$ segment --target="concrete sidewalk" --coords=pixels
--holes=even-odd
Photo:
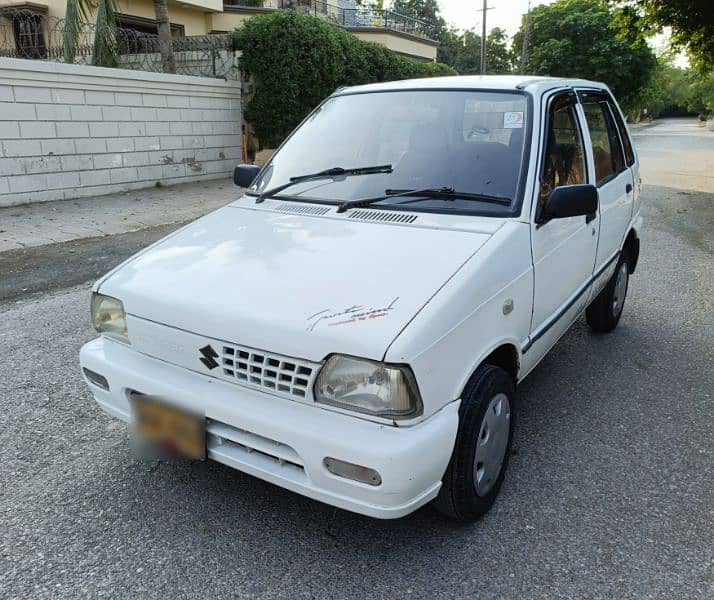
[[[180,223],[197,218],[236,199],[242,190],[234,186],[231,179],[215,180],[157,188],[152,188],[94,197],[23,205],[0,208],[0,252],[16,249],[87,238],[125,233],[169,224]]]

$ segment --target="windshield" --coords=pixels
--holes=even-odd
[[[514,206],[522,165],[524,134],[528,117],[526,96],[518,93],[475,91],[431,91],[430,90],[368,93],[339,96],[329,99],[314,112],[286,142],[251,188],[251,192],[263,192],[289,183],[291,178],[335,168],[352,169],[377,165],[391,165],[393,171],[367,174],[357,177],[339,177],[296,183],[281,193],[279,197],[340,203],[385,195],[385,190],[419,190],[429,188],[451,188],[457,193],[452,197],[399,197],[382,199],[374,205],[392,206],[402,203],[411,210],[471,211],[481,213],[503,213],[505,206],[472,198],[459,198],[458,193],[495,197],[508,200]]]

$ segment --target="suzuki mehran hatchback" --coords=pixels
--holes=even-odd
[[[588,81],[506,76],[444,78],[383,83],[338,90],[311,113],[262,168],[238,165],[234,180],[249,189],[234,202],[177,231],[130,258],[94,284],[91,306],[92,321],[101,335],[81,348],[83,374],[98,404],[110,414],[134,424],[138,434],[167,450],[213,460],[337,507],[380,518],[402,517],[434,499],[442,512],[465,521],[476,519],[492,506],[506,472],[517,407],[516,387],[583,311],[593,331],[607,332],[618,324],[639,252],[640,217],[638,160],[620,110],[606,86]]]

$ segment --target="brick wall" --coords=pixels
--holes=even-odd
[[[232,81],[16,59],[0,58],[0,206],[90,196],[164,184],[226,177],[238,161],[241,153],[241,128],[240,83]]]

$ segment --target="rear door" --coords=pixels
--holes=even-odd
[[[608,94],[603,91],[581,91],[579,93],[585,118],[589,132],[591,154],[595,175],[595,183],[599,191],[600,222],[599,240],[596,253],[595,272],[600,273],[604,268],[603,275],[596,283],[599,288],[606,279],[609,272],[608,266],[614,266],[614,261],[621,247],[627,227],[631,219],[634,193],[634,183],[632,171],[626,163],[625,153],[618,129],[614,111]]]

